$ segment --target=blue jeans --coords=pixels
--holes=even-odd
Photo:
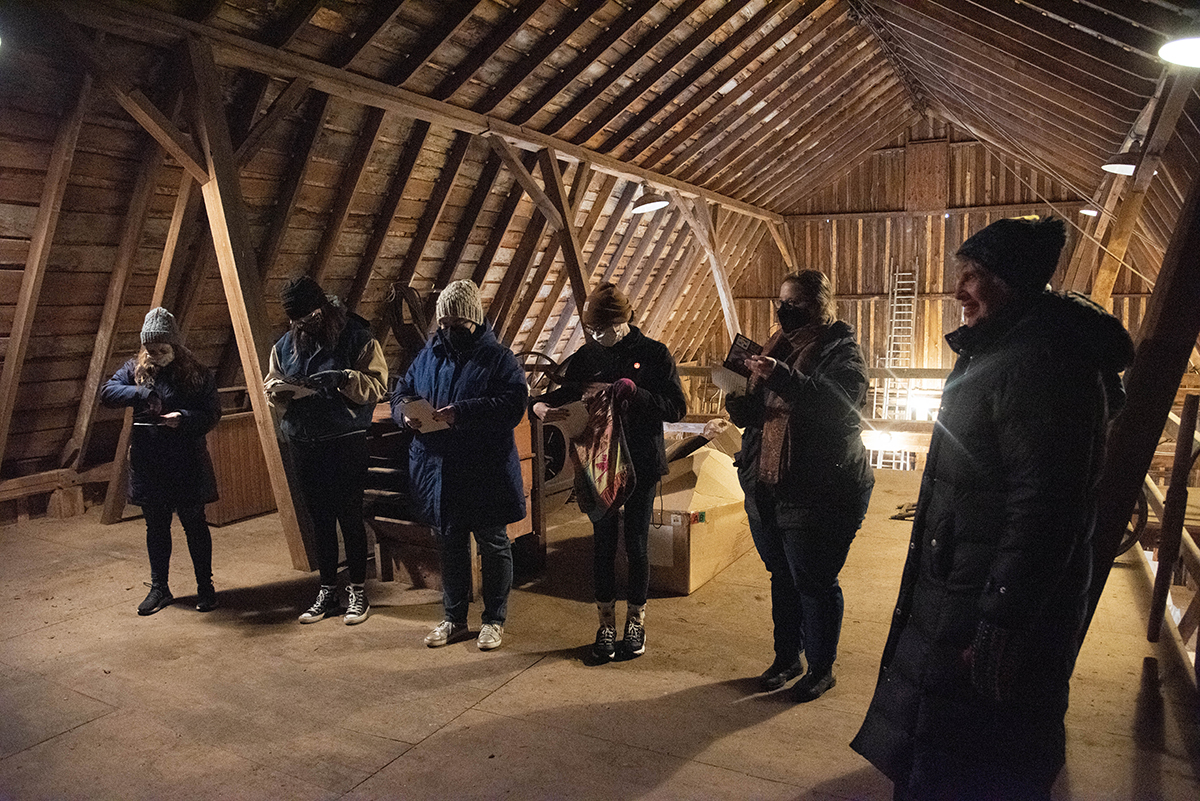
[[[644,605],[647,599],[649,580],[648,535],[658,481],[644,481],[640,480],[624,504],[624,542],[628,565],[628,579],[627,602],[632,605]],[[594,523],[594,581],[595,601],[608,604],[616,599],[615,562],[618,543],[618,508],[612,508],[604,518]]]
[[[482,622],[503,625],[506,619],[508,597],[513,584],[513,567],[511,546],[505,525],[475,529],[474,536],[480,553],[482,570],[482,592],[484,607]],[[472,579],[471,574],[470,545],[471,529],[451,524],[443,527],[438,534],[442,568],[443,601],[446,619],[458,624],[466,624]]]
[[[805,507],[776,503],[770,490],[758,485],[746,503],[750,530],[757,549],[770,574],[775,657],[779,663],[792,664],[805,652],[809,666],[822,670],[832,667],[836,658],[845,601],[837,577],[846,560],[851,543],[865,516],[865,508]]]
[[[198,587],[211,583],[212,540],[205,514],[204,504],[178,506],[168,505],[143,506],[142,510],[146,525],[148,554],[151,567],[151,582],[157,584],[168,585],[172,540],[171,529],[173,513],[177,512],[184,529]]]

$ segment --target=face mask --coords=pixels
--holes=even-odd
[[[439,335],[443,337],[444,342],[453,350],[458,352],[468,351],[475,341],[475,337],[474,333],[464,328],[456,326],[439,329]]]
[[[629,332],[629,323],[622,323],[615,325],[605,327],[592,336],[596,342],[605,347],[613,347],[623,339]]]
[[[777,312],[777,318],[784,332],[792,332],[812,322],[813,316],[811,310],[806,307],[796,307],[785,304],[780,306]]]

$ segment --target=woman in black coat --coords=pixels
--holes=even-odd
[[[726,405],[732,422],[745,430],[736,463],[754,543],[770,574],[775,660],[760,677],[765,690],[776,690],[802,672],[801,653],[806,655],[809,670],[793,690],[795,701],[812,701],[834,685],[833,665],[836,658],[844,604],[838,576],[866,510],[875,481],[861,440],[861,416],[868,385],[865,362],[850,326],[835,319],[830,281],[819,271],[807,270],[787,276],[780,287],[777,315],[781,328],[764,346],[763,354],[746,360],[751,373],[747,394],[727,396]]]
[[[142,348],[138,355],[123,365],[101,389],[100,402],[107,407],[133,407],[134,419],[129,455],[129,502],[142,507],[147,529],[147,546],[151,567],[150,592],[138,608],[138,615],[151,615],[173,602],[168,580],[172,544],[171,525],[173,512],[178,514],[186,535],[197,584],[196,610],[207,613],[218,605],[211,572],[212,541],[203,506],[217,499],[216,481],[205,435],[219,422],[221,412],[213,374],[182,345],[175,318],[161,306],[148,312],[141,333]]]
[[[906,565],[873,699],[853,747],[894,781],[896,799],[1049,799],[1051,786],[1065,759],[1064,717],[1090,580],[1092,523],[1107,422],[1124,401],[1118,374],[1133,359],[1130,338],[1117,320],[1083,298],[1044,291],[1066,239],[1062,221],[1020,218],[998,221],[967,240],[957,254],[961,268],[956,295],[962,304],[966,324],[946,337],[959,358],[947,381],[923,477]]]

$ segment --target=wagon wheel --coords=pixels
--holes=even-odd
[[[516,354],[517,358],[522,360],[522,364],[527,374],[531,396],[536,396],[548,392],[554,385],[562,383],[562,367],[548,354],[538,351],[523,351]]]
[[[1137,495],[1135,506],[1119,545],[1117,556],[1124,554],[1129,550],[1139,541],[1146,526],[1149,512],[1147,498],[1144,487]]]

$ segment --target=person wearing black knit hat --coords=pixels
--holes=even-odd
[[[1092,559],[1091,529],[1108,422],[1125,402],[1119,375],[1132,360],[1134,346],[1120,322],[1086,298],[1047,290],[1067,238],[1062,220],[1035,217],[998,220],[966,240],[956,254],[959,272],[955,296],[962,305],[965,324],[945,337],[958,359],[946,383],[927,458],[908,554],[874,697],[852,747],[894,781],[896,799],[990,798],[1048,801],[1053,782],[1065,760],[1064,714],[1087,603]]]
[[[579,319],[589,340],[566,361],[563,386],[536,399],[531,411],[544,421],[562,419],[568,414],[563,405],[611,393],[610,413],[615,418],[619,410],[634,476],[633,488],[621,503],[598,509],[585,509],[594,522],[594,593],[600,621],[592,651],[594,658],[603,662],[617,657],[615,604],[616,598],[615,562],[619,537],[619,510],[624,509],[623,539],[628,560],[627,613],[619,651],[626,659],[641,655],[646,649],[645,610],[649,584],[648,542],[655,492],[661,477],[667,473],[663,423],[681,421],[688,408],[674,360],[665,345],[645,335],[631,323],[633,311],[630,301],[618,287],[606,282],[595,289],[587,298]],[[577,495],[582,509],[588,502],[577,479]],[[604,435],[592,440],[605,442]]]
[[[366,430],[371,424],[374,409],[386,391],[387,367],[381,347],[372,335],[366,320],[345,310],[336,297],[328,296],[315,280],[303,274],[288,281],[279,297],[289,321],[289,330],[274,344],[264,385],[272,404],[284,408],[280,429],[292,446],[299,480],[299,489],[311,518],[321,586],[314,603],[300,615],[300,623],[314,623],[338,613],[337,578],[339,559],[338,528],[340,524],[347,562],[348,599],[343,622],[349,626],[365,621],[371,612],[365,589],[367,538],[362,514],[368,465]]]
[[[142,507],[151,572],[150,591],[138,608],[138,615],[153,615],[174,601],[168,582],[172,546],[171,527],[173,515],[177,513],[186,536],[197,585],[196,610],[207,613],[218,605],[212,578],[212,539],[205,515],[205,504],[217,500],[217,487],[212,462],[206,446],[206,433],[218,424],[221,414],[214,375],[185,348],[174,315],[160,306],[147,312],[141,332],[142,350],[118,370],[101,389],[100,402],[107,407],[131,407],[135,415],[130,439],[128,501]]]

